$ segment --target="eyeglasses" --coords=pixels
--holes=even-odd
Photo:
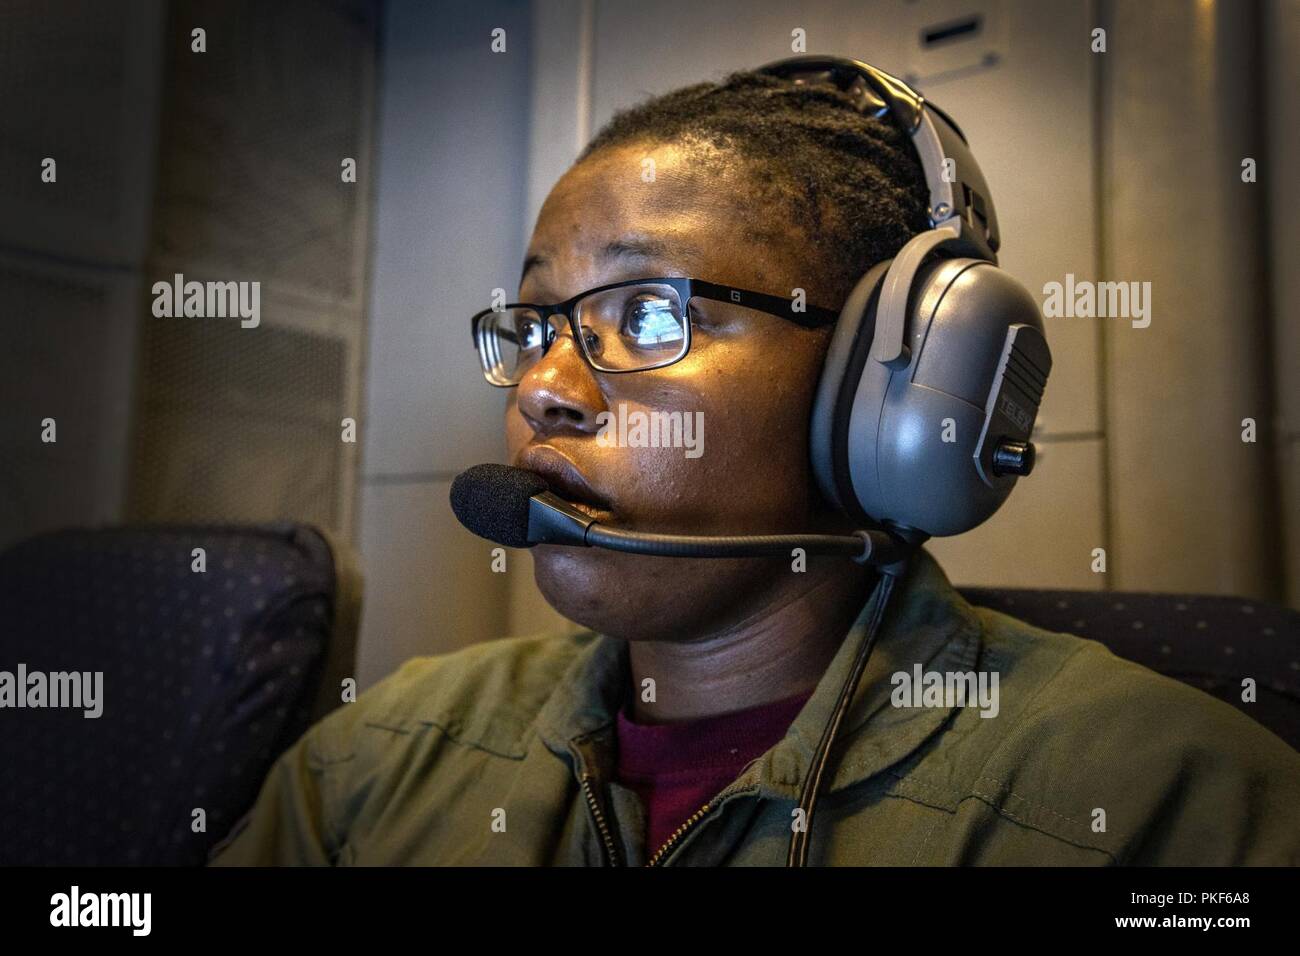
[[[596,287],[557,305],[514,303],[476,313],[471,320],[473,337],[487,382],[497,387],[513,387],[547,353],[566,319],[584,358],[595,371],[614,374],[663,368],[684,358],[691,344],[691,300],[697,298],[729,303],[775,315],[811,329],[836,322],[839,313],[806,304],[799,300],[729,287],[693,278],[671,277],[638,279]]]

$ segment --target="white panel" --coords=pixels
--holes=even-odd
[[[907,82],[931,85],[946,78],[959,79],[1002,62],[1007,57],[1009,25],[1007,0],[926,0],[905,5],[901,17],[911,50],[905,56]]]
[[[362,491],[362,552],[364,556],[365,596],[358,651],[358,684],[363,687],[371,685],[411,657],[450,652],[474,642],[507,636],[507,575],[490,571],[490,544],[459,527],[448,506],[449,483],[416,482],[408,484],[366,484]]]
[[[1269,444],[1241,442],[1241,419],[1265,420],[1272,401],[1268,387],[1270,359],[1259,346],[1267,326],[1260,278],[1262,190],[1240,180],[1240,159],[1259,145],[1259,112],[1249,108],[1254,50],[1252,21],[1225,5],[1115,5],[1106,75],[1106,250],[1116,278],[1151,283],[1150,326],[1135,329],[1129,320],[1100,320],[1107,340],[1108,436],[1115,580],[1119,588],[1269,597],[1280,577],[1275,552],[1277,505],[1267,477],[1274,465]]]
[[[546,118],[544,122],[530,122],[527,208],[525,218],[525,244],[529,241],[536,218],[550,189],[569,167],[589,138],[591,131],[592,32],[595,16],[595,0],[533,0],[532,63],[530,116]]]
[[[1041,303],[1044,284],[1073,275],[1092,278],[1095,262],[1092,72],[1097,62],[1086,46],[1091,23],[1087,4],[1068,2],[1022,2],[1007,5],[1005,59],[992,69],[955,72],[920,83],[922,92],[951,114],[965,132],[995,198],[1003,242],[999,263],[1029,289]],[[1098,328],[1091,319],[1049,318],[1044,321],[1055,361],[1036,429],[1042,435],[1097,433],[1100,428],[1098,397]],[[982,3],[923,0],[906,6],[911,13],[909,25],[944,22],[983,7]],[[910,28],[908,38],[916,49],[919,30]]]
[[[1098,439],[1040,444],[1038,461],[1032,476],[1020,480],[1004,507],[988,522],[965,535],[932,540],[926,544],[955,584],[1003,587],[1105,589],[1108,579],[1091,571],[1092,549],[1105,546],[1102,498],[1101,443]]]
[[[448,473],[501,454],[502,395],[485,384],[472,348],[469,317],[490,304],[493,288],[515,291],[522,262],[522,230],[527,172],[530,43],[527,6],[503,2],[450,6],[407,1],[390,4],[386,15],[377,157],[379,163],[369,332],[368,423],[363,467],[368,475]],[[507,30],[506,53],[491,52],[491,31],[498,26]]]

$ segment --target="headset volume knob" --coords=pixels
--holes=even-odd
[[[995,448],[992,461],[992,472],[997,476],[1009,475],[1028,476],[1035,465],[1035,446],[1030,442],[1001,440]]]

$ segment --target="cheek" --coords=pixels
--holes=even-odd
[[[654,507],[665,514],[692,515],[713,525],[718,517],[769,519],[788,511],[791,501],[804,501],[808,474],[808,417],[817,378],[806,355],[792,349],[784,360],[773,355],[774,350],[757,350],[741,345],[719,343],[695,366],[684,362],[668,370],[653,395],[646,395],[642,407],[702,413],[703,428],[702,455],[689,460],[679,451],[669,453],[662,449],[624,449],[623,454],[637,455],[636,473]]]
[[[786,468],[791,461],[806,457],[806,438],[817,373],[808,357],[795,348],[753,348],[747,343],[715,349],[711,366],[700,371],[704,386],[697,395],[714,436],[716,457],[750,465],[780,461]]]

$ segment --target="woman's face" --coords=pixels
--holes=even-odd
[[[725,302],[693,300],[690,353],[670,367],[629,374],[598,374],[585,362],[567,326],[512,393],[504,416],[510,462],[542,473],[561,497],[576,499],[602,522],[623,529],[700,534],[810,531],[815,505],[808,460],[808,420],[829,333]],[[572,168],[552,190],[535,225],[518,299],[552,304],[602,284],[655,276],[687,276],[787,297],[804,288],[809,304],[830,305],[813,285],[808,248],[771,208],[744,201],[754,193],[745,168],[720,153],[636,144],[604,149]],[[585,548],[541,546],[534,549],[537,583],[548,602],[567,618],[609,635],[664,640],[736,624],[752,611],[753,596],[792,571],[790,559],[687,559],[638,556]],[[698,458],[683,448],[618,447],[597,441],[600,413],[620,414],[632,419],[635,413],[677,412],[704,425]]]

